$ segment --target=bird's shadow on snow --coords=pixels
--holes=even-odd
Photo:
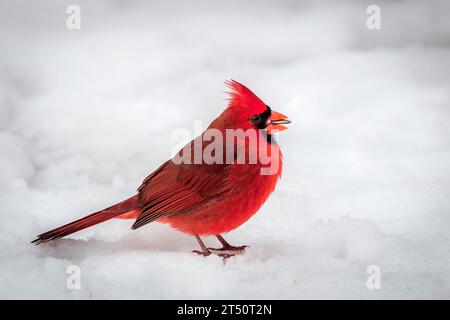
[[[131,252],[138,252],[144,255],[148,254],[151,255],[161,253],[193,255],[192,250],[197,249],[195,241],[190,237],[172,237],[163,241],[159,241],[155,239],[144,239],[140,237],[129,236],[117,240],[83,239],[73,239],[67,238],[59,239],[39,245],[39,249],[38,256],[42,258],[47,257],[52,257],[57,259],[74,261],[81,260],[89,257],[104,256],[127,254]],[[251,245],[247,250],[246,256],[264,260],[269,260],[279,255],[283,254],[282,244],[270,243],[264,243],[264,241],[256,245]],[[220,247],[217,245],[211,245],[211,247]],[[214,241],[206,241],[205,243],[211,243]]]
[[[140,251],[139,252],[152,254],[160,252],[181,253],[191,252],[188,248],[193,247],[194,243],[187,243],[181,239],[170,239],[170,241],[153,241],[135,237],[126,237],[115,241],[111,241],[94,239],[85,240],[81,239],[60,239],[40,245],[40,251],[39,256],[51,256],[58,259],[75,260],[79,260],[87,257],[103,255],[110,255]]]

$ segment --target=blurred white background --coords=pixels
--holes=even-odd
[[[446,1],[350,1],[340,4],[330,1],[188,1],[21,1],[3,0],[0,5],[0,298],[273,298],[450,298],[450,216],[450,4]],[[190,253],[197,245],[194,239],[160,224],[152,224],[131,233],[131,221],[110,221],[40,248],[28,243],[40,233],[117,202],[133,194],[143,178],[169,157],[172,150],[171,132],[179,128],[193,129],[193,121],[202,121],[205,126],[226,107],[224,80],[232,78],[245,84],[273,108],[289,116],[293,122],[280,138],[285,161],[282,180],[265,206],[249,222],[225,237],[234,245],[251,245],[246,256],[229,259],[225,267],[217,257],[202,258]],[[67,8],[72,3],[81,8],[81,30],[66,29]],[[381,30],[368,30],[366,8],[373,3],[381,8]],[[66,267],[73,264],[81,267],[81,290],[68,290]],[[381,290],[368,290],[366,268],[375,264],[381,267]],[[212,237],[207,244],[217,245]]]

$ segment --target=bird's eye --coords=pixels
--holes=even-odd
[[[261,120],[261,116],[259,115],[254,115],[250,118],[251,122],[256,123],[260,122]]]

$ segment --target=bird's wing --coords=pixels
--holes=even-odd
[[[161,218],[176,214],[182,213],[199,205],[206,201],[229,192],[232,188],[229,177],[229,166],[225,165],[204,165],[186,164],[176,165],[170,159],[144,180],[138,191],[138,203],[140,208],[142,208],[142,212],[131,228],[135,229]]]

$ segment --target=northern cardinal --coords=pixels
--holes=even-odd
[[[283,124],[291,123],[286,116],[274,111],[245,86],[232,80],[225,82],[231,90],[228,106],[209,126],[201,135],[192,141],[184,148],[172,159],[168,160],[146,178],[138,189],[137,194],[117,204],[42,234],[32,242],[38,244],[60,238],[113,218],[135,219],[132,230],[154,221],[167,223],[176,229],[195,237],[202,249],[192,251],[206,257],[212,253],[224,257],[245,253],[245,246],[232,246],[220,235],[240,226],[256,213],[274,189],[282,170],[282,156],[278,145],[273,136],[273,132],[287,129]],[[234,155],[233,161],[216,161],[216,163],[192,163],[180,162],[181,157],[192,155],[195,150],[195,141],[201,139],[201,151],[213,142],[204,138],[207,131],[212,129],[225,135],[226,130],[253,130],[257,141],[256,148],[251,146],[248,137],[235,135],[232,142],[242,142],[230,145],[224,143],[223,156],[220,160],[225,159],[225,154],[233,147]],[[238,163],[236,156],[241,150],[239,146],[245,149],[244,156],[249,156],[253,149],[257,154],[256,163]],[[222,245],[219,249],[207,248],[199,236],[215,235]],[[270,156],[270,163],[262,161],[261,148]],[[273,166],[276,170],[269,174],[262,174],[262,169]],[[220,150],[216,150],[214,156],[219,156]],[[176,156],[178,161],[174,161]]]

